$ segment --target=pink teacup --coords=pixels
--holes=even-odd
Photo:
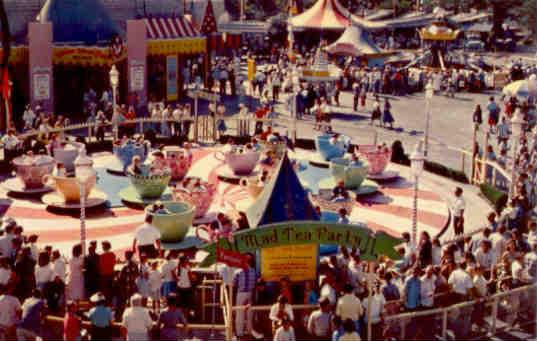
[[[362,157],[366,158],[369,164],[369,175],[375,175],[383,173],[391,159],[391,149],[387,147],[371,145],[358,145],[358,152]]]

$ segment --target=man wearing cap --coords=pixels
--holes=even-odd
[[[90,310],[88,316],[91,323],[90,334],[92,340],[110,340],[111,336],[111,330],[110,328],[113,322],[113,316],[111,310],[105,306],[106,298],[101,292],[96,292],[90,299],[91,303],[95,304],[95,307]]]
[[[126,338],[127,341],[143,341],[150,340],[149,331],[153,325],[153,322],[150,316],[148,309],[142,306],[142,296],[139,294],[134,294],[130,300],[130,307],[125,310],[122,318],[123,334]]]
[[[135,252],[138,250],[139,254],[144,253],[146,254],[148,258],[154,258],[158,256],[158,252],[160,249],[160,240],[161,236],[160,232],[152,223],[153,219],[152,215],[148,214],[145,218],[145,223],[137,228],[133,242],[132,250]]]

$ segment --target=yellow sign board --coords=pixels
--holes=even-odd
[[[249,58],[247,61],[248,70],[247,73],[247,77],[249,81],[252,81],[254,79],[256,72],[256,63],[254,59]]]
[[[296,281],[315,280],[317,275],[318,245],[312,244],[303,244],[299,245],[290,245],[265,248],[261,249],[261,276],[266,281],[277,281],[286,276],[292,281]]]

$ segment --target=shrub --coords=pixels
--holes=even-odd
[[[506,207],[508,199],[508,194],[505,192],[500,190],[495,187],[485,183],[482,183],[480,187],[481,192],[486,199],[495,207],[495,211],[499,213]]]
[[[449,178],[459,182],[466,183],[470,183],[465,173],[461,171],[450,168],[438,163],[430,161],[426,161],[424,166],[425,170],[435,174]]]

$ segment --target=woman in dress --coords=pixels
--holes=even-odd
[[[383,125],[385,128],[388,124],[390,127],[390,129],[393,129],[393,125],[394,119],[391,113],[391,105],[388,99],[388,98],[385,99],[383,115],[382,120]]]
[[[69,266],[68,285],[67,295],[69,299],[75,301],[80,300],[84,298],[84,277],[83,275],[84,259],[82,256],[82,246],[79,244],[73,246],[72,253],[72,257],[69,262]]]

